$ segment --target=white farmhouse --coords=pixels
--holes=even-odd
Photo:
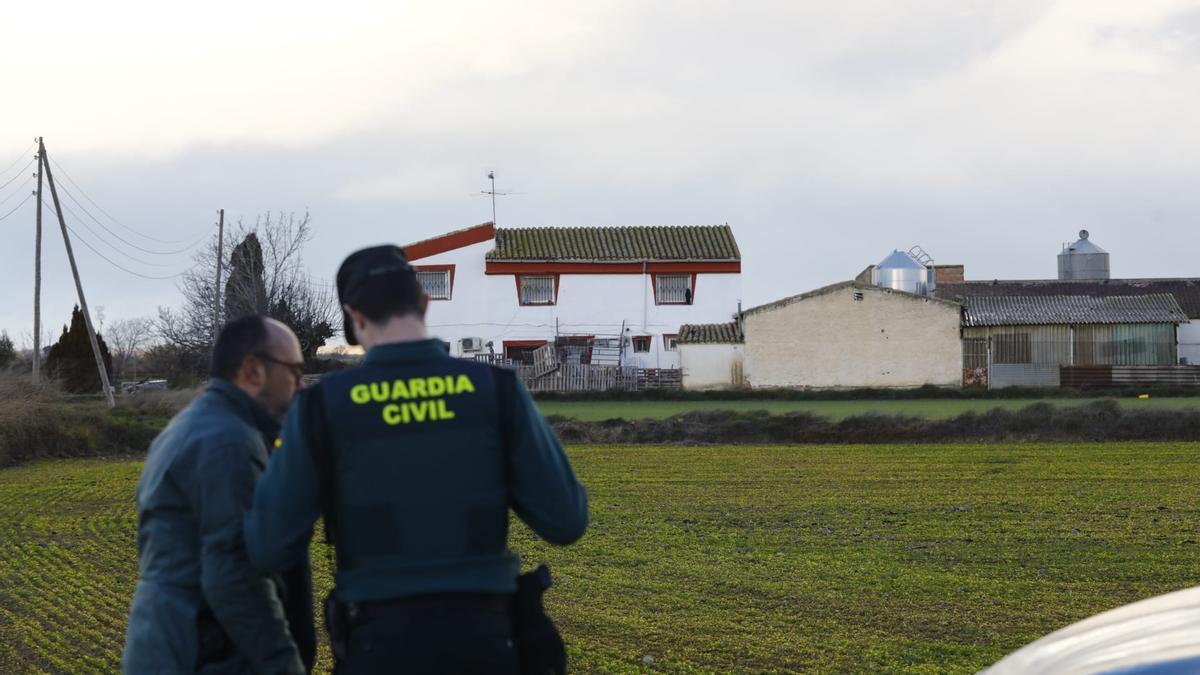
[[[565,349],[569,358],[584,363],[679,369],[678,334],[680,325],[728,322],[736,315],[741,295],[741,256],[729,225],[668,227],[560,228],[497,228],[487,223],[406,246],[405,250],[431,300],[426,318],[432,334],[448,342],[452,355],[468,357],[489,353],[526,361],[535,349],[549,343]]]

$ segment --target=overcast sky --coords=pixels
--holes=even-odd
[[[0,30],[0,165],[0,185],[19,171],[34,136],[45,136],[49,153],[105,211],[136,232],[185,244],[160,244],[104,221],[130,242],[155,252],[181,247],[213,228],[218,207],[232,220],[268,210],[310,212],[317,233],[305,256],[315,276],[331,278],[341,257],[359,247],[382,242],[406,243],[491,219],[485,171],[496,169],[499,187],[522,193],[499,199],[499,226],[731,224],[743,252],[744,304],[750,306],[849,278],[894,250],[920,244],[940,262],[965,264],[969,279],[1054,277],[1056,253],[1083,227],[1112,255],[1113,276],[1200,276],[1200,2],[1179,0],[730,2],[683,1],[362,3],[242,2],[199,3],[8,3]],[[32,330],[33,200],[0,222],[0,324],[20,343]],[[179,303],[173,282],[129,277],[77,243],[88,300],[111,321]],[[59,233],[47,228],[43,316],[53,338],[69,313],[74,293]],[[112,260],[151,277],[185,269],[187,255],[159,256],[135,250],[96,228],[119,252],[89,237]],[[19,202],[29,190],[23,174],[0,192],[0,217]]]

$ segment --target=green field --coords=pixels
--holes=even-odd
[[[558,415],[586,421],[598,421],[610,419],[666,418],[677,414],[700,410],[767,411],[774,414],[805,411],[837,420],[862,413],[899,414],[932,418],[950,418],[969,411],[982,412],[997,408],[1015,410],[1040,402],[1047,402],[1057,406],[1078,406],[1098,399],[913,399],[909,400],[836,400],[814,401],[763,400],[621,401],[539,401],[538,406],[545,415]],[[1200,408],[1200,398],[1193,397],[1180,398],[1120,399],[1121,404],[1132,409],[1167,409]]]
[[[1199,443],[1175,444],[742,447],[572,447],[575,466],[591,492],[593,523],[582,543],[552,550],[518,527],[514,544],[529,562],[548,561],[562,582],[548,594],[548,604],[567,638],[575,672],[971,672],[1048,631],[1113,606],[1200,583]],[[0,471],[0,672],[112,673],[117,667],[128,604],[136,574],[133,492],[139,469],[137,461],[71,460],[47,462]]]

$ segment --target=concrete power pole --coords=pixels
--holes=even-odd
[[[108,376],[100,350],[77,267],[64,217],[62,211],[44,144],[39,138],[39,147],[40,167],[45,173],[60,226],[77,291],[81,309],[98,369],[103,389],[110,408],[115,406],[114,394],[109,382]]]
[[[40,383],[41,334],[40,300],[41,288],[42,205],[42,187],[43,183],[41,165],[41,157],[42,139],[38,137],[38,161],[36,201],[35,268],[34,301],[33,352],[32,363],[32,382],[36,385]]]
[[[224,209],[219,209],[217,265],[216,272],[216,283],[214,289],[214,294],[215,298],[213,324],[212,340],[214,345],[220,328],[220,320],[222,304],[221,281],[223,269],[223,231]]]

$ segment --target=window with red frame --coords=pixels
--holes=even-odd
[[[656,304],[691,304],[693,295],[692,282],[692,274],[657,274],[655,278],[655,290]]]
[[[678,339],[678,334],[663,334],[664,350],[672,352],[677,351]]]
[[[554,305],[556,301],[556,279],[554,275],[521,275],[518,281],[520,305]]]
[[[417,268],[416,273],[418,281],[430,300],[450,300],[452,291],[452,273],[450,269],[425,269]]]
[[[632,339],[633,352],[638,353],[647,353],[651,351],[652,340],[651,336],[633,336]]]

